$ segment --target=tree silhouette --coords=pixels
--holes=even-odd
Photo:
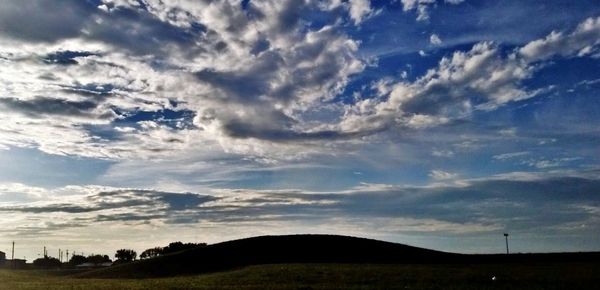
[[[153,258],[159,256],[163,253],[163,248],[161,247],[155,247],[146,250],[141,253],[140,258],[142,259]]]
[[[39,258],[33,261],[33,265],[38,268],[43,268],[47,269],[52,268],[60,268],[62,264],[59,259],[52,257],[46,256],[43,258]]]
[[[108,255],[91,255],[87,257],[87,262],[93,263],[95,264],[99,264],[107,262],[111,262],[111,260]]]
[[[116,251],[115,258],[120,262],[129,262],[135,260],[137,256],[137,254],[134,250],[128,249],[121,249]]]
[[[85,256],[81,255],[75,255],[75,254],[71,256],[71,258],[68,263],[74,266],[82,264],[87,262],[87,258]]]
[[[178,252],[185,250],[194,248],[207,246],[207,243],[183,243],[178,241],[176,242],[171,242],[168,246],[162,247],[156,247],[147,249],[141,253],[140,258],[143,259],[151,258],[167,254]]]
[[[162,249],[161,255],[178,252],[181,251],[194,248],[207,246],[207,244],[205,243],[183,243],[179,241],[175,242],[172,242],[167,246]]]

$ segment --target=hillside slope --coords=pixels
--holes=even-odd
[[[130,278],[157,277],[212,272],[250,265],[284,263],[434,263],[456,259],[459,255],[393,243],[362,238],[330,235],[290,235],[286,236],[262,236],[225,242],[150,259],[81,274],[80,277],[108,278]]]
[[[321,263],[366,264],[469,264],[473,265],[510,263],[518,264],[579,263],[600,263],[600,252],[563,253],[511,254],[459,254],[443,252],[388,242],[362,238],[331,235],[287,235],[285,236],[265,236],[229,241],[149,259],[88,272],[76,276],[84,278],[138,278],[161,277],[207,273],[232,269],[250,265],[274,264]]]

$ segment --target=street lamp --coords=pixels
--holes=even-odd
[[[508,233],[504,233],[505,238],[506,242],[506,253],[509,254],[508,238],[509,234]]]

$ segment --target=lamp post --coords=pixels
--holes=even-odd
[[[509,254],[508,238],[509,234],[508,233],[504,233],[506,244],[506,253]]]

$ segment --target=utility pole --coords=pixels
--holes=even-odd
[[[14,260],[14,247],[15,243],[13,240],[12,245],[12,252],[11,259],[13,267],[14,269],[16,266],[16,264]]]
[[[45,259],[47,256],[46,246],[44,246],[43,255]]]
[[[504,233],[506,244],[506,254],[509,254],[508,237],[509,235],[508,233]]]
[[[66,253],[66,262],[70,261],[69,260],[69,251],[67,248]]]

